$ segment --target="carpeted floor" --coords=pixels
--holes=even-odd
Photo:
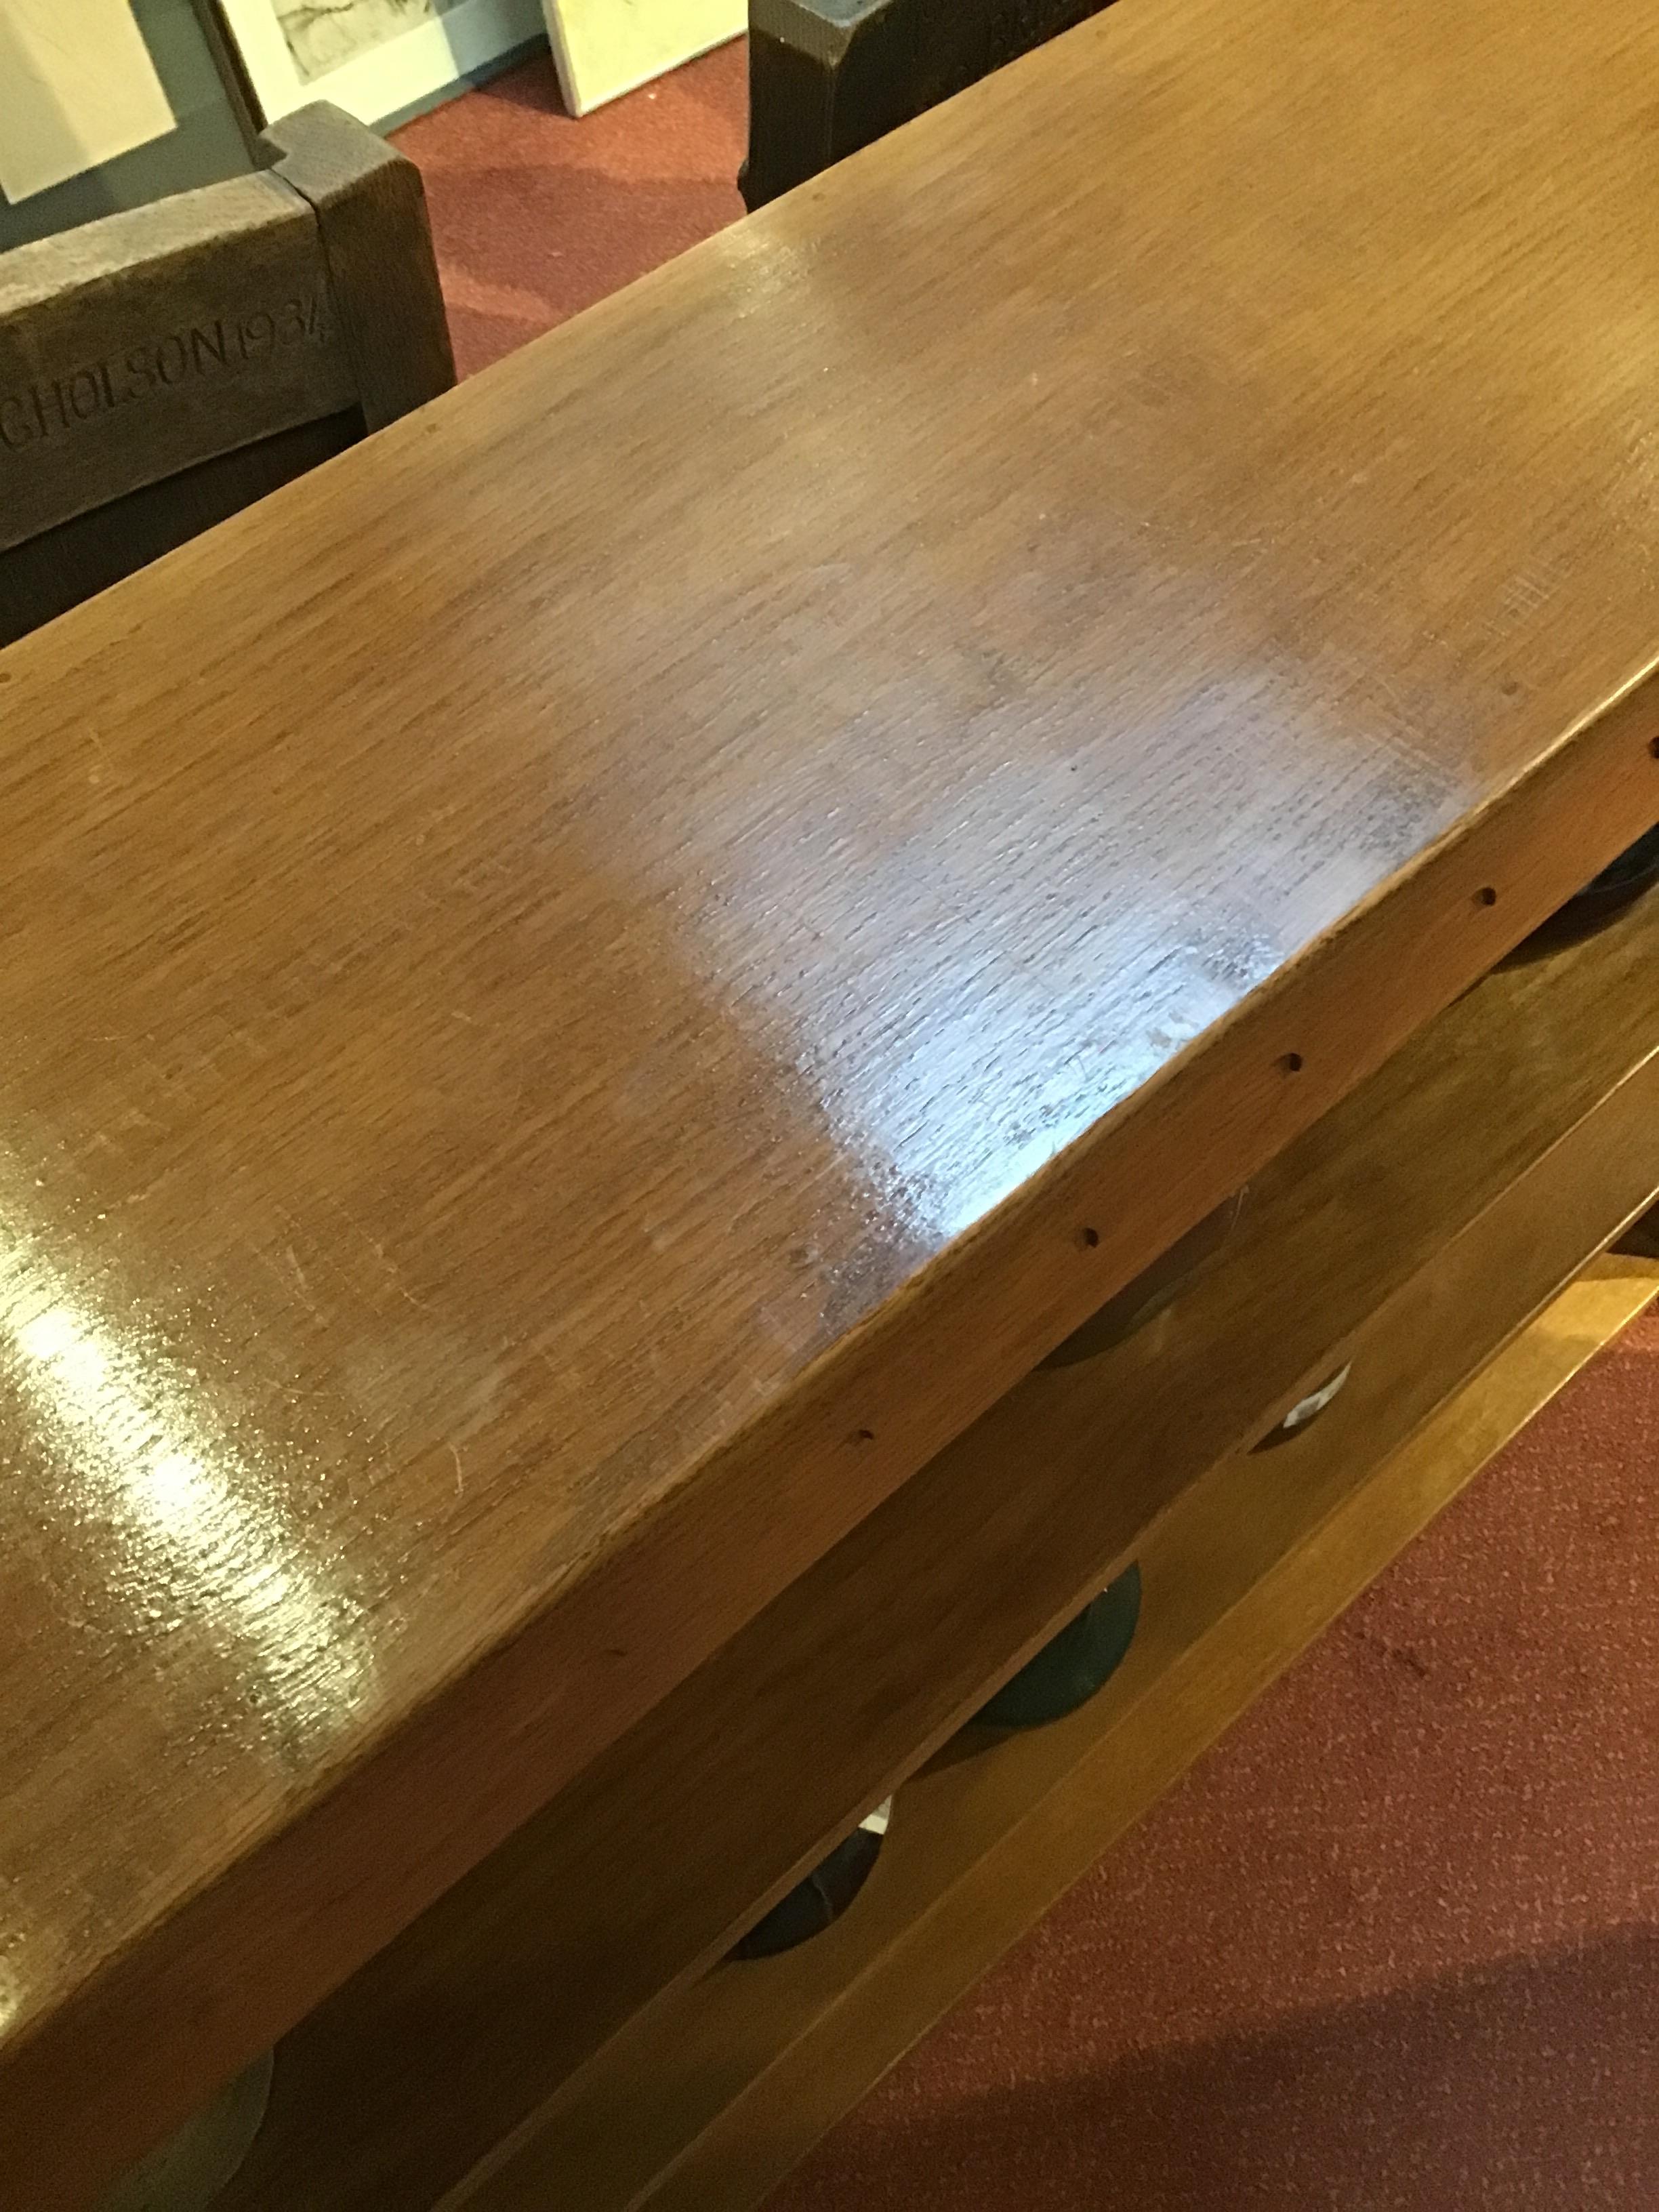
[[[465,377],[723,227],[744,213],[735,181],[746,137],[746,64],[740,41],[709,53],[648,88],[574,122],[562,111],[550,56],[532,61],[404,128],[396,142],[422,168],[459,372]]]
[[[826,2142],[774,2199],[774,2212],[1659,2212],[1659,1311],[1652,1312],[1568,1391],[1120,1848]],[[578,125],[560,112],[550,62],[533,63],[407,128],[398,142],[422,167],[462,373],[470,373],[737,216],[744,94],[741,48],[729,47]]]

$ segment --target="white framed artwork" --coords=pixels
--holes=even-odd
[[[0,195],[14,204],[173,131],[178,122],[129,0],[0,0]]]
[[[538,39],[544,28],[538,0],[218,0],[221,13],[268,123],[314,100],[326,99],[373,126],[403,118],[514,49]]]
[[[545,0],[546,21],[565,105],[575,117],[631,90],[701,53],[740,35],[747,29],[747,0]]]

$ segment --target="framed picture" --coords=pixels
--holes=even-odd
[[[373,126],[386,130],[494,70],[520,48],[539,42],[544,28],[538,0],[218,0],[221,11],[265,123],[313,100],[325,98]]]
[[[0,251],[252,168],[254,119],[207,0],[0,0]]]
[[[701,53],[744,33],[747,27],[747,0],[545,0],[546,18],[565,106],[575,117],[631,90]]]

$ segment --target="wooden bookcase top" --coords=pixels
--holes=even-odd
[[[1654,363],[1659,343],[1658,24],[1611,1],[1121,0],[1121,5],[1,655],[0,1278],[0,2197],[30,2147],[155,2123],[298,2016],[804,1571],[1128,1277],[1342,1095],[1659,814]],[[128,2122],[83,2125],[95,2086],[118,2079]]]

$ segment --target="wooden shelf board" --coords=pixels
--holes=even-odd
[[[522,2212],[557,2201],[605,2212],[737,2212],[760,2203],[785,2172],[1184,1771],[1565,1382],[1659,1293],[1659,1260],[1614,1255],[1597,1260],[1403,1445],[1369,1468],[1267,1455],[1225,1461],[1191,1489],[1146,1544],[1143,1626],[1126,1665],[1090,1705],[1052,1728],[998,1741],[960,1736],[905,1788],[888,1846],[857,1908],[825,1936],[784,1959],[717,1971],[649,2008],[573,2077],[539,2118],[441,2200],[443,2212]]]

